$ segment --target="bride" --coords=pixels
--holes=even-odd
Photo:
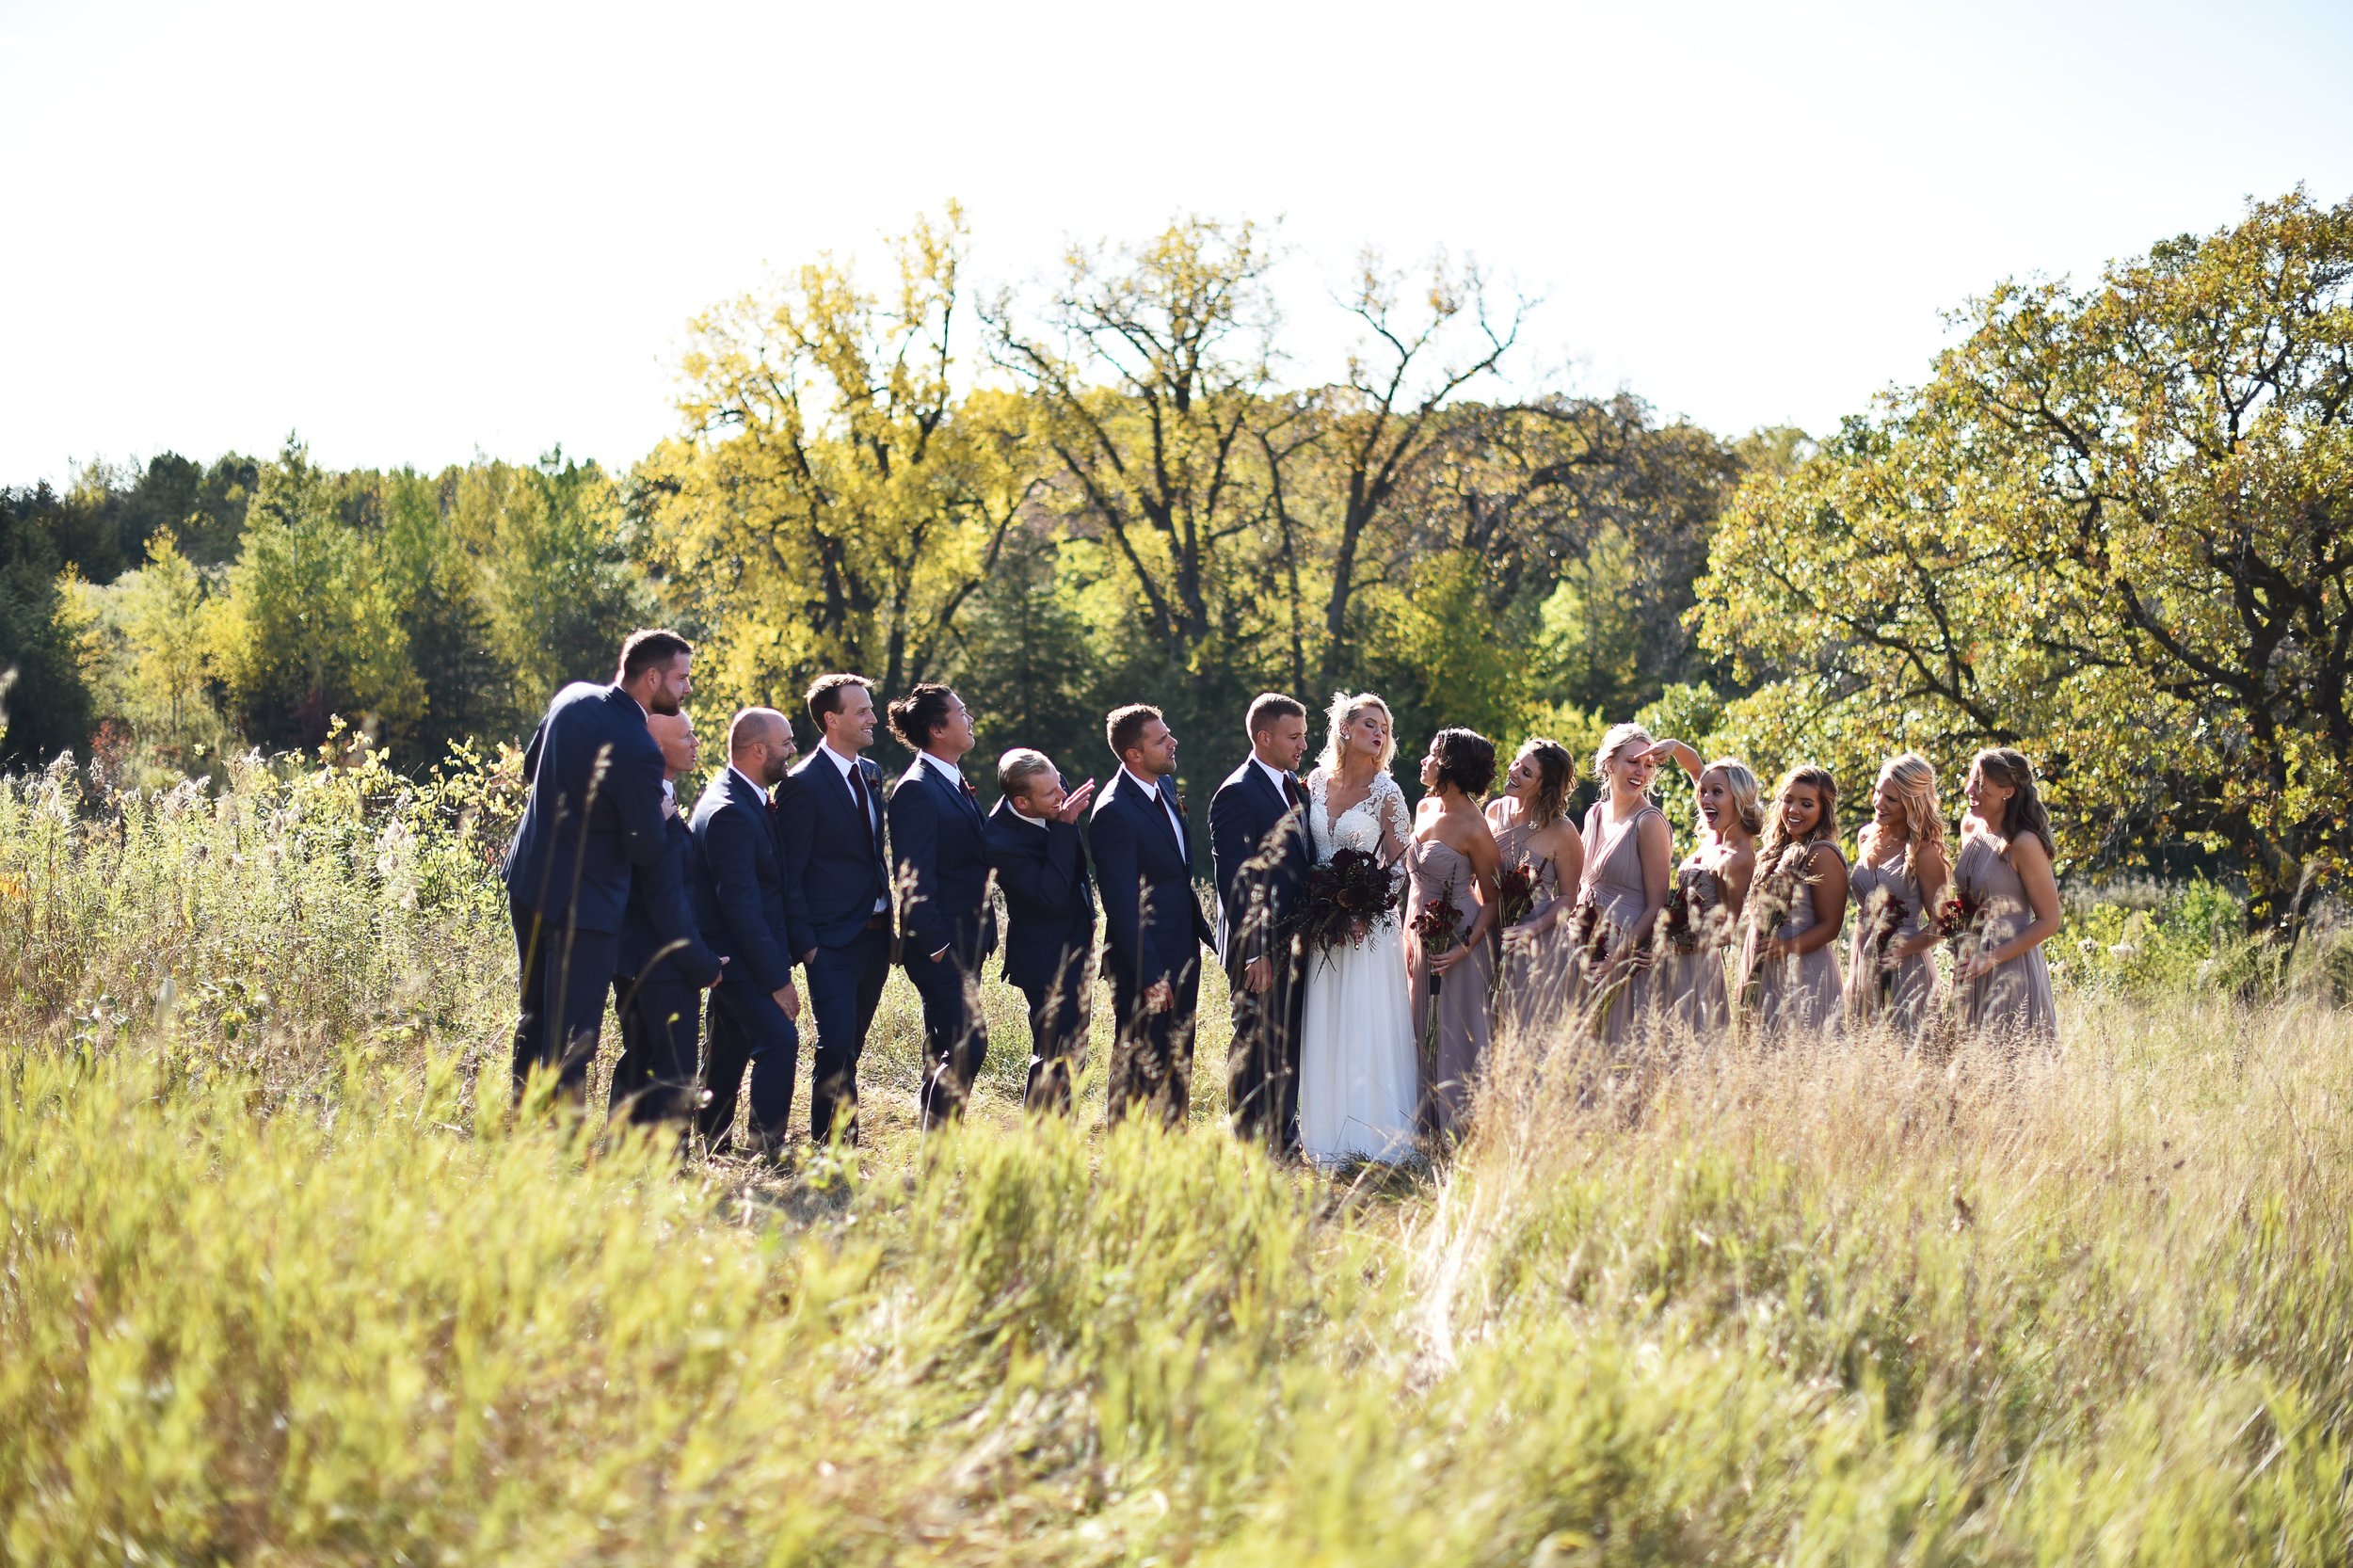
[[[1299,1125],[1303,1154],[1312,1163],[1330,1165],[1360,1157],[1392,1164],[1412,1157],[1419,1093],[1418,1068],[1399,920],[1393,912],[1357,942],[1309,955],[1300,1051]],[[1395,754],[1393,720],[1382,698],[1369,694],[1337,697],[1329,712],[1329,738],[1307,785],[1318,863],[1327,863],[1339,848],[1371,852],[1394,869],[1409,844],[1410,814],[1402,792],[1387,771]]]

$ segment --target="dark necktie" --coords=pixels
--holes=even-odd
[[[976,791],[969,781],[959,775],[957,780],[962,795],[969,808],[976,817],[982,814]]]
[[[1283,776],[1285,796],[1289,806],[1294,808],[1300,808],[1304,804],[1305,798],[1303,788],[1295,774],[1286,772]]]
[[[870,798],[862,767],[854,762],[849,770],[848,778],[855,805],[872,845],[875,831]]]

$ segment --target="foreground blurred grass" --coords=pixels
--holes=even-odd
[[[2213,994],[2074,993],[2061,1058],[1923,1063],[1873,1041],[1759,1055],[1694,1052],[1641,1082],[1508,1048],[1476,1139],[1444,1173],[1373,1190],[1300,1176],[1215,1136],[1018,1123],[1019,1015],[994,997],[1000,1046],[974,1128],[918,1153],[907,1131],[913,1012],[897,1000],[869,1070],[884,1138],[849,1164],[813,1159],[788,1183],[506,1114],[501,1058],[509,959],[481,852],[501,836],[498,793],[476,778],[417,790],[370,771],[248,769],[225,788],[91,812],[64,776],[0,786],[0,920],[11,1047],[0,1119],[0,1538],[11,1561],[1192,1561],[1422,1563],[1609,1560],[2342,1561],[2347,1553],[2353,1402],[2353,1029],[2310,986],[2253,1007]]]

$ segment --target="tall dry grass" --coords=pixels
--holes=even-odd
[[[1639,1064],[1592,1062],[1560,1042],[1506,1042],[1468,1144],[1426,1174],[1332,1182],[1272,1163],[1216,1131],[1212,1039],[1188,1133],[1019,1119],[1020,1015],[993,993],[998,1050],[969,1128],[919,1149],[912,1135],[913,1008],[895,997],[870,1069],[877,1146],[776,1179],[727,1162],[680,1164],[644,1139],[510,1114],[500,1056],[510,958],[480,851],[498,837],[496,793],[477,777],[423,789],[355,770],[249,765],[216,793],[101,805],[60,777],[0,783],[0,977],[12,1045],[0,1116],[0,1538],[8,1560],[699,1562],[2343,1561],[2348,1536],[2353,1028],[2309,987],[2255,1006],[2218,995],[2071,994],[2061,1053],[1921,1060],[1879,1038],[1740,1049],[1687,1041]]]

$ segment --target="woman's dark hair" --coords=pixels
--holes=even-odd
[[[2036,772],[2029,759],[2011,747],[1983,749],[1974,760],[1981,774],[2011,791],[2000,829],[2005,840],[2026,834],[2039,839],[2048,855],[2056,857],[2056,843],[2047,810],[2040,792]]]
[[[890,730],[911,750],[920,751],[927,749],[932,729],[948,720],[953,699],[952,690],[942,683],[923,682],[916,685],[904,696],[892,701],[888,707],[887,717]]]
[[[1533,760],[1537,771],[1537,785],[1529,808],[1529,820],[1535,827],[1545,827],[1565,815],[1568,798],[1576,781],[1576,763],[1570,753],[1557,742],[1538,736],[1528,741],[1521,749],[1520,756]]]
[[[1474,801],[1483,799],[1494,780],[1496,770],[1496,752],[1493,743],[1470,729],[1451,728],[1440,730],[1433,741],[1432,754],[1436,762],[1436,785],[1441,788],[1451,786]]]

